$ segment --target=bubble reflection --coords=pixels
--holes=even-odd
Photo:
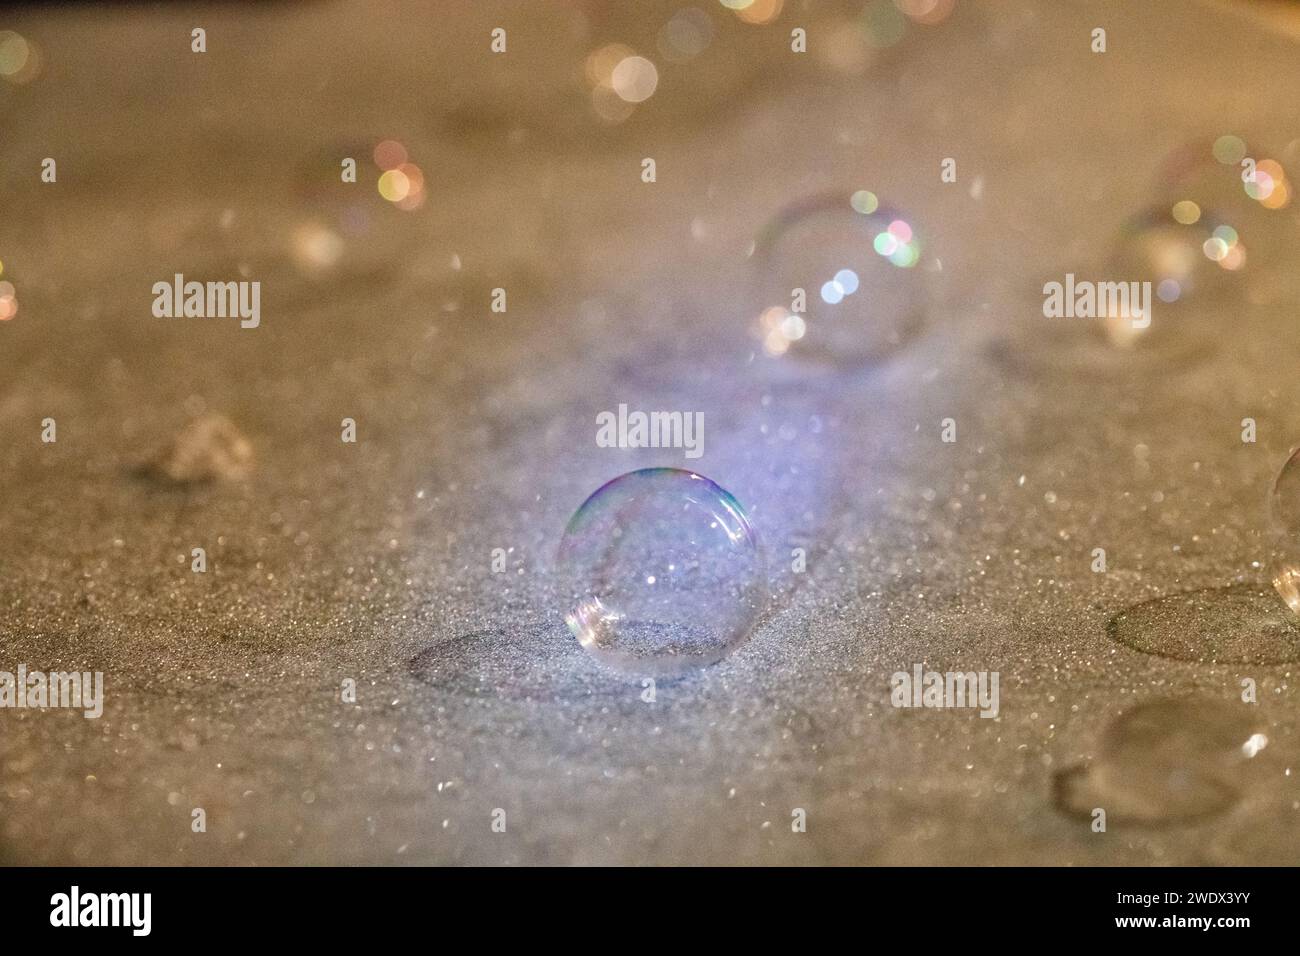
[[[1154,825],[1188,821],[1225,811],[1239,799],[1243,788],[1243,768],[1267,746],[1268,739],[1258,718],[1247,705],[1189,698],[1148,701],[1124,712],[1107,726],[1094,761],[1059,772],[1054,781],[1056,804],[1065,813],[1093,820],[1098,809],[1105,811],[1107,822]]]

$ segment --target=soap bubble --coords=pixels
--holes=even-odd
[[[1213,356],[1230,337],[1229,323],[1239,320],[1250,307],[1277,302],[1294,293],[1296,286],[1290,262],[1297,227],[1297,203],[1292,201],[1293,181],[1274,154],[1233,134],[1189,142],[1167,154],[1147,188],[1141,207],[1125,220],[1106,248],[1091,264],[1075,263],[1067,270],[1095,283],[1138,284],[1151,311],[1137,320],[1122,309],[1107,309],[1095,318],[1058,320],[1046,327],[1050,334],[1023,335],[1024,341],[1002,350],[1002,356],[1033,372],[1126,376],[1165,374]],[[1030,327],[1045,328],[1035,318]]]
[[[998,353],[1002,358],[1033,372],[1094,375],[1159,374],[1192,365],[1214,353],[1224,337],[1225,303],[1239,303],[1243,290],[1241,272],[1246,262],[1246,247],[1236,229],[1190,199],[1145,207],[1123,224],[1107,258],[1055,282],[1063,286],[1063,304],[1073,304],[1073,316],[1031,319],[1029,335]]]
[[[1241,138],[1228,133],[1213,140],[1195,140],[1168,153],[1148,190],[1149,205],[1124,223],[1111,269],[1117,279],[1151,281],[1160,311],[1185,318],[1192,305],[1243,297],[1245,277],[1276,256],[1282,237],[1277,232],[1287,217],[1279,214],[1289,203],[1290,184],[1279,162],[1263,155],[1248,156],[1250,149]],[[1117,344],[1132,344],[1123,334]],[[1249,171],[1241,166],[1243,162],[1251,164]]]
[[[1275,588],[1292,611],[1300,615],[1300,448],[1296,448],[1280,471],[1272,487],[1269,497],[1269,515],[1273,549],[1271,572]]]
[[[1280,161],[1261,145],[1250,143],[1228,132],[1216,138],[1191,141],[1167,154],[1149,190],[1152,212],[1131,219],[1121,244],[1135,246],[1130,255],[1149,258],[1148,264],[1166,283],[1164,302],[1247,301],[1268,301],[1276,296],[1277,269],[1288,267],[1297,224],[1296,207],[1292,200],[1293,183]]]
[[[758,234],[753,254],[757,294],[755,331],[767,356],[777,357],[788,355],[842,367],[857,367],[881,360],[913,337],[921,327],[929,301],[930,278],[921,262],[922,246],[913,222],[898,210],[882,205],[874,192],[860,190],[851,194],[818,195],[785,208]]]
[[[766,600],[766,577],[761,551],[744,509],[728,492],[700,474],[673,468],[648,468],[628,473],[603,485],[573,514],[561,542],[557,562],[568,625],[582,647],[599,662],[622,673],[644,676],[677,676],[721,660],[747,639]]]
[[[1130,218],[1122,228],[1117,248],[1105,271],[1107,281],[1150,283],[1149,322],[1136,322],[1114,311],[1102,316],[1099,328],[1109,344],[1117,348],[1150,347],[1162,348],[1174,358],[1212,346],[1202,338],[1217,337],[1223,332],[1217,311],[1196,311],[1196,306],[1241,294],[1240,274],[1247,261],[1247,248],[1236,228],[1193,200],[1182,199],[1150,207]]]

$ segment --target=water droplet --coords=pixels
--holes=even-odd
[[[1272,664],[1300,660],[1300,621],[1265,587],[1254,585],[1236,585],[1228,587],[1202,589],[1174,594],[1139,603],[1117,614],[1107,625],[1110,638],[1136,650],[1174,659],[1207,663]]]
[[[755,241],[756,334],[769,357],[794,356],[843,367],[858,367],[880,361],[915,336],[923,324],[930,297],[931,276],[922,260],[923,246],[914,222],[899,211],[881,204],[876,194],[860,189],[851,195],[821,194],[790,205],[767,224]]]
[[[744,509],[730,494],[705,477],[680,469],[654,468],[631,472],[607,483],[587,499],[570,520],[559,549],[557,563],[568,626],[581,644],[598,662],[623,673],[653,676],[676,676],[719,661],[746,640],[766,600],[765,568],[756,538]]]
[[[1259,741],[1261,726],[1248,705],[1233,705],[1204,698],[1159,699],[1138,705],[1118,716],[1105,730],[1093,762],[1060,770],[1054,781],[1056,804],[1065,813],[1090,818],[1095,807],[1105,809],[1108,822],[1155,824],[1189,820],[1220,812],[1231,806],[1240,796],[1244,767],[1250,759],[1252,741]]]

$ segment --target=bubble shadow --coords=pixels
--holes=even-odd
[[[1202,663],[1270,665],[1300,661],[1300,621],[1268,585],[1247,584],[1192,590],[1147,600],[1120,611],[1106,624],[1107,637],[1128,648],[1170,659]]]

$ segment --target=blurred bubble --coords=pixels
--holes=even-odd
[[[915,22],[927,25],[934,25],[940,23],[950,15],[955,6],[955,0],[894,0],[895,5],[899,11]]]
[[[1199,206],[1195,202],[1188,200],[1180,200],[1173,205],[1172,210],[1173,218],[1182,225],[1192,225],[1199,220],[1201,213]]]
[[[425,198],[425,179],[421,169],[413,163],[404,163],[395,171],[403,175],[406,180],[407,187],[405,196],[395,202],[399,208],[405,211],[413,210],[422,204]]]
[[[696,7],[687,7],[677,12],[664,27],[659,36],[659,50],[667,59],[678,62],[686,61],[699,55],[707,49],[713,37],[714,28],[712,20],[706,12]]]
[[[1199,207],[1201,213],[1235,226],[1254,246],[1271,245],[1282,240],[1268,237],[1263,231],[1276,229],[1282,220],[1273,214],[1290,206],[1293,185],[1282,163],[1259,145],[1252,146],[1236,134],[1225,134],[1212,141],[1194,140],[1168,153],[1151,188],[1152,195],[1166,195],[1179,208]]]
[[[872,47],[883,48],[893,46],[902,39],[906,31],[907,20],[891,0],[872,0],[863,8],[862,23],[867,41]]]
[[[1048,334],[1029,333],[1012,348],[998,347],[999,358],[1043,371],[1107,375],[1150,374],[1190,365],[1217,352],[1225,340],[1225,322],[1254,306],[1280,301],[1294,285],[1291,263],[1298,221],[1288,203],[1290,180],[1281,163],[1230,132],[1215,139],[1198,139],[1168,153],[1147,191],[1147,205],[1127,219],[1113,240],[1108,255],[1077,271],[1078,278],[1100,283],[1150,283],[1153,301],[1148,323],[1135,322],[1120,309],[1110,309],[1099,319],[1070,319],[1057,322]]]
[[[750,0],[742,6],[733,8],[738,18],[746,23],[760,25],[770,23],[779,16],[783,8],[784,0]]]
[[[882,206],[874,194],[863,189],[848,196],[841,194],[819,195],[788,206],[763,229],[755,242],[756,332],[766,354],[775,358],[788,354],[841,366],[862,366],[884,357],[911,338],[921,326],[931,295],[931,277],[916,267],[922,255],[914,224],[897,210]]]
[[[1281,468],[1270,491],[1268,503],[1268,512],[1272,542],[1271,574],[1275,588],[1290,609],[1300,616],[1300,450],[1296,448]]]
[[[391,202],[397,202],[407,197],[410,189],[410,182],[406,174],[397,169],[390,169],[380,176],[378,182],[378,191],[383,198]]]
[[[1246,156],[1246,146],[1243,140],[1234,135],[1226,134],[1216,139],[1212,147],[1213,156],[1220,163],[1235,166]]]
[[[1054,795],[1059,810],[1088,819],[1097,807],[1106,807],[1108,818],[1117,823],[1158,824],[1192,820],[1225,811],[1241,797],[1246,777],[1244,765],[1268,744],[1262,725],[1250,706],[1202,698],[1147,700],[1121,713],[1107,727],[1092,762],[1059,770],[1054,779]]]
[[[635,104],[623,99],[609,86],[598,86],[592,93],[591,103],[593,112],[603,121],[610,124],[617,124],[623,122],[632,115],[635,110]]]
[[[1290,202],[1292,188],[1283,168],[1276,160],[1264,159],[1256,164],[1254,179],[1244,185],[1247,195],[1258,202],[1269,211],[1284,209]]]
[[[419,166],[408,161],[408,152],[402,144],[394,140],[385,140],[374,148],[374,161],[383,170],[377,182],[378,192],[383,198],[404,211],[410,211],[422,205],[425,199],[425,178]]]
[[[635,110],[637,104],[652,95],[658,83],[658,73],[651,63],[623,44],[613,43],[601,47],[589,54],[584,63],[584,74],[591,91],[592,110],[605,122],[615,124],[626,120]]]
[[[408,156],[406,149],[401,143],[394,140],[384,140],[377,144],[373,151],[373,158],[376,165],[382,170],[393,170],[407,162]]]
[[[1052,279],[1065,287],[1064,302],[1092,292],[1093,311],[1049,318],[1041,314],[1027,321],[1031,329],[1014,344],[997,346],[996,358],[1033,371],[1071,374],[1120,375],[1186,367],[1214,353],[1223,342],[1223,304],[1236,301],[1243,291],[1239,271],[1246,261],[1246,249],[1234,228],[1216,219],[1208,209],[1192,201],[1154,204],[1129,218],[1115,238],[1108,257],[1072,273],[1073,292],[1060,274]]]
[[[21,85],[29,83],[39,74],[41,57],[37,46],[16,32],[8,30],[0,31],[0,77],[14,84]]]
[[[857,212],[864,214],[869,214],[875,212],[879,205],[878,197],[872,192],[865,190],[860,190],[853,193],[850,199],[850,203]]]
[[[290,247],[293,260],[302,271],[310,273],[322,273],[334,267],[343,256],[345,245],[344,240],[333,230],[319,222],[309,222],[298,225],[292,233]]]
[[[1170,356],[1189,356],[1192,351],[1200,352],[1202,344],[1208,348],[1218,328],[1212,313],[1189,314],[1189,303],[1213,301],[1240,290],[1229,274],[1245,263],[1245,249],[1233,227],[1215,220],[1195,203],[1184,200],[1172,206],[1154,206],[1131,218],[1124,227],[1114,253],[1104,271],[1104,279],[1117,282],[1149,282],[1159,303],[1173,309],[1153,309],[1147,327],[1136,327],[1130,316],[1106,315],[1101,328],[1111,345],[1129,348],[1139,345],[1167,348]],[[1194,206],[1197,214],[1188,214]]]
[[[0,321],[7,321],[14,318],[18,311],[18,304],[15,285],[7,279],[0,280]],[[4,272],[3,264],[0,262],[0,275]]]
[[[610,77],[610,84],[619,97],[630,103],[640,103],[650,98],[654,93],[658,83],[658,73],[653,63],[644,57],[634,55],[622,59],[614,68]]]
[[[8,78],[16,75],[27,65],[30,55],[30,48],[26,40],[20,35],[11,31],[2,31],[0,35],[0,74]]]

